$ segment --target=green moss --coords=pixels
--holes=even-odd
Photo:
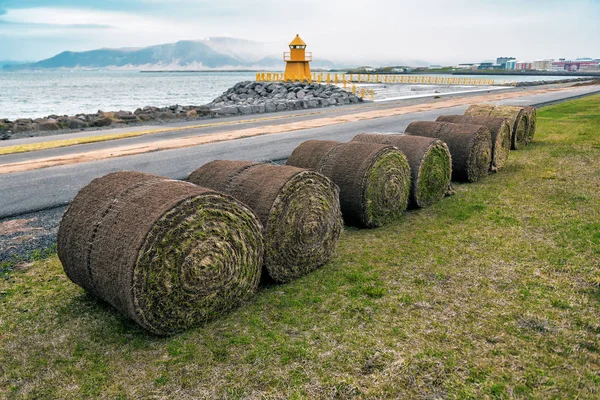
[[[512,149],[517,150],[521,149],[526,143],[527,134],[529,122],[527,115],[523,112],[523,118],[519,122],[516,130],[513,134],[512,143]]]
[[[526,143],[528,143],[532,142],[536,132],[537,128],[537,111],[535,107],[530,107],[527,109],[528,117],[528,128],[527,132]]]
[[[426,207],[442,199],[447,191],[451,176],[451,172],[452,166],[450,154],[445,144],[434,144],[424,155],[416,183],[414,183],[415,189],[414,197],[419,207]]]
[[[406,158],[399,150],[387,151],[376,159],[374,163],[367,173],[366,179],[365,200],[365,209],[366,213],[365,220],[367,226],[376,227],[399,218],[407,208],[411,184],[410,167]]]
[[[287,282],[310,272],[327,262],[336,249],[342,229],[342,223],[338,190],[331,180],[320,174],[309,171],[305,171],[294,176],[282,189],[271,208],[268,222],[265,227],[265,265],[271,277],[278,282]]]
[[[488,175],[489,172],[492,154],[492,145],[488,130],[483,130],[478,133],[475,138],[469,156],[467,176],[469,182],[475,182]]]
[[[134,274],[134,300],[137,313],[144,326],[155,333],[164,334],[180,331],[199,324],[227,311],[249,297],[256,289],[259,282],[263,248],[261,226],[254,214],[240,204],[222,196],[210,194],[196,197],[184,202],[163,216],[153,227],[140,251]]]
[[[511,131],[510,124],[506,122],[502,124],[496,137],[496,141],[493,147],[493,156],[492,165],[493,169],[497,170],[503,168],[506,163],[508,159],[511,147]]]

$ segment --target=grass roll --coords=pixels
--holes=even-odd
[[[312,140],[303,143],[295,149],[287,161],[287,165],[315,170],[330,178],[340,189],[340,201],[342,214],[347,224],[370,228],[379,226],[402,215],[407,208],[410,189],[410,168],[405,155],[393,146],[358,142],[344,143],[332,141],[323,141]]]
[[[117,172],[94,180],[79,192],[61,221],[58,234],[58,255],[69,278],[95,296],[106,301],[147,330],[159,335],[172,334],[197,325],[229,310],[253,294],[258,286],[263,258],[262,226],[256,215],[246,206],[229,196],[188,183],[136,172]]]
[[[472,116],[486,116],[508,118],[511,125],[512,134],[511,143],[511,149],[516,150],[523,148],[526,145],[529,127],[529,116],[522,106],[497,106],[486,104],[479,104],[477,105],[472,105],[466,110],[465,115]]]
[[[442,199],[448,191],[452,173],[452,161],[450,152],[447,146],[443,141],[434,138],[395,134],[360,134],[351,139],[354,141],[392,145],[400,150],[406,156],[411,169],[411,179],[410,204],[414,207],[426,207]]]
[[[524,109],[527,114],[529,123],[526,138],[526,144],[532,142],[537,128],[537,109],[532,106],[525,106]]]
[[[337,247],[342,229],[342,221],[339,202],[339,188],[328,178],[313,171],[287,166],[282,166],[244,161],[228,161],[218,160],[207,164],[193,172],[188,178],[190,182],[229,194],[250,207],[257,215],[263,224],[265,249],[265,267],[272,279],[278,282],[287,282],[313,271],[328,261]]]
[[[490,167],[490,171],[495,172],[504,167],[509,156],[512,141],[511,126],[508,119],[503,118],[480,116],[452,115],[442,115],[437,118],[436,122],[444,122],[483,125],[490,130],[492,141],[492,159]]]
[[[450,151],[452,159],[452,179],[456,181],[461,181],[474,182],[488,175],[491,161],[492,143],[490,131],[485,127],[480,125],[458,124],[443,122],[437,122],[423,121],[421,122],[413,122],[406,128],[405,133],[409,135],[430,137],[440,139],[446,143]]]

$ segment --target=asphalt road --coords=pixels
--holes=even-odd
[[[417,120],[433,120],[442,114],[462,114],[467,106],[461,106],[390,117],[359,121],[311,129],[246,138],[233,141],[207,144],[193,147],[162,151],[30,171],[0,175],[0,220],[32,212],[50,209],[68,204],[80,189],[93,179],[114,171],[133,170],[161,175],[176,179],[182,179],[195,169],[207,162],[217,159],[243,159],[261,161],[286,159],[295,147],[306,140],[317,139],[345,141],[362,132],[401,132],[411,122]],[[600,91],[597,86],[571,88],[572,90],[527,96],[496,102],[502,104],[540,105]],[[97,144],[0,157],[0,164],[69,152],[103,148],[116,142],[106,142]],[[251,126],[272,125],[276,123],[288,123],[293,121],[314,118],[314,115],[299,115],[291,111],[288,118],[279,120],[226,126],[227,130],[241,129]],[[177,135],[202,134],[217,132],[220,127],[178,132]],[[341,108],[324,116],[353,112],[350,108]],[[165,139],[175,134],[171,133],[150,135],[155,139],[160,135]],[[366,103],[358,111],[365,111],[375,105]],[[386,107],[397,107],[399,102],[390,102]],[[135,140],[147,140],[147,136],[141,138]],[[419,103],[428,101],[420,98]],[[412,104],[406,101],[400,104]],[[119,139],[119,144],[126,143]]]

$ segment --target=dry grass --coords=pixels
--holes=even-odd
[[[400,221],[375,230],[345,230],[337,256],[327,266],[290,284],[266,287],[249,303],[221,319],[181,335],[165,339],[152,337],[102,303],[95,300],[67,280],[56,257],[26,265],[6,274],[0,282],[0,397],[31,398],[366,398],[599,398],[600,394],[600,144],[600,95],[540,109],[537,141],[521,151],[512,152],[504,170],[477,183],[457,186],[457,195],[426,209],[410,212]]]

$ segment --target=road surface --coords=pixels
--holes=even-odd
[[[410,122],[418,120],[433,120],[442,114],[462,114],[467,105],[343,123],[316,128],[244,138],[232,141],[227,141],[101,160],[0,175],[0,220],[32,212],[60,207],[69,203],[80,189],[93,179],[114,171],[133,170],[165,176],[176,179],[183,179],[192,171],[207,162],[217,159],[241,159],[261,161],[286,159],[296,146],[307,140],[315,139],[347,141],[360,132],[401,132]],[[375,107],[382,109],[425,103],[432,100],[414,100],[341,107],[337,109],[309,110],[259,116],[230,118],[211,121],[226,124],[214,127],[192,128],[171,132],[157,133],[140,137],[19,154],[0,156],[0,164],[27,161],[42,157],[58,156],[84,150],[88,151],[108,148],[125,143],[142,143],[151,140],[176,138],[182,136],[211,134],[216,132],[276,125],[327,117],[345,115],[371,110]],[[498,104],[538,105],[599,92],[598,86],[573,87],[567,90],[540,94],[526,94],[521,97],[498,101]],[[22,143],[50,140],[46,137],[18,140]],[[99,132],[81,132],[72,135],[97,135]],[[130,131],[140,128],[126,128],[110,132]],[[1,146],[14,145],[18,141],[11,141]],[[203,123],[197,121],[187,125],[199,125]],[[185,127],[186,123],[170,125]],[[66,138],[63,134],[58,139]]]

